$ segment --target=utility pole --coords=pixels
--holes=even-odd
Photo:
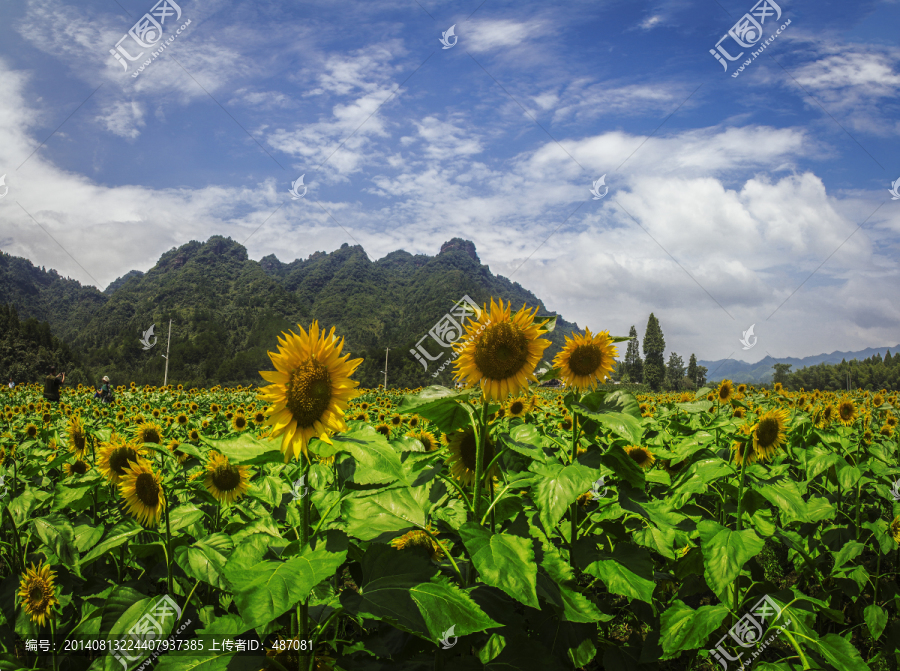
[[[388,358],[389,348],[386,348],[385,368],[383,372],[384,372],[384,388],[386,391],[387,387],[387,378]]]
[[[167,345],[166,355],[163,355],[166,360],[165,372],[164,381],[164,387],[167,386],[167,377],[169,358],[169,349],[171,337],[171,330],[172,320],[170,319],[168,336]]]

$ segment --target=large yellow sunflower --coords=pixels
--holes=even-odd
[[[283,333],[285,338],[279,337],[279,349],[278,353],[268,352],[276,371],[260,371],[260,375],[271,384],[260,391],[260,397],[270,404],[266,423],[273,427],[271,438],[281,437],[281,450],[285,456],[285,462],[306,453],[310,438],[317,437],[330,444],[329,435],[334,432],[347,430],[344,415],[350,400],[359,394],[355,389],[359,383],[349,378],[363,360],[359,359],[349,360],[349,354],[340,355],[345,341],[334,336],[334,326],[327,335],[319,329],[318,321],[313,321],[308,334],[300,325],[300,335]]]
[[[130,462],[125,469],[125,473],[120,479],[118,485],[121,495],[125,501],[128,512],[140,523],[147,527],[156,527],[158,523],[165,506],[160,475],[154,472],[149,462],[143,459],[136,462]]]
[[[44,565],[42,561],[36,569],[33,562],[30,567],[22,576],[18,594],[26,614],[30,615],[32,622],[36,622],[40,626],[44,626],[53,617],[52,608],[59,602],[55,594],[56,590],[54,581],[56,574],[51,570],[49,565]]]
[[[720,403],[728,402],[734,394],[734,387],[732,381],[726,379],[721,382],[716,393],[716,397]]]
[[[475,481],[477,444],[477,440],[474,430],[470,428],[465,430],[459,430],[448,435],[444,434],[448,443],[450,453],[445,463],[449,466],[451,475],[464,485],[473,485]],[[496,464],[488,471],[488,466],[495,457],[495,450],[492,442],[489,437],[485,443],[483,468],[485,469],[485,478],[498,476],[499,472]]]
[[[145,421],[134,428],[134,434],[136,442],[142,445],[145,442],[158,444],[162,445],[165,441],[163,427],[157,423]]]
[[[553,361],[553,366],[560,368],[560,376],[567,386],[573,386],[582,389],[595,387],[598,382],[603,382],[612,372],[618,351],[610,339],[607,331],[592,335],[590,329],[585,328],[585,334],[576,334],[573,338],[565,337],[565,344]]]
[[[98,456],[98,467],[101,473],[111,484],[118,484],[121,477],[125,475],[125,470],[129,463],[138,461],[145,454],[142,446],[128,443],[119,435],[113,432],[109,441],[101,444],[100,454]]]
[[[249,489],[249,467],[230,464],[228,458],[218,453],[213,451],[207,464],[204,484],[208,492],[219,502],[230,504],[242,498]]]
[[[85,455],[87,444],[86,434],[84,425],[80,417],[75,416],[69,421],[67,426],[68,442],[70,451],[79,459]]]
[[[544,324],[534,324],[534,317],[538,308],[529,311],[524,305],[515,315],[511,315],[511,304],[503,305],[502,298],[497,305],[492,298],[489,311],[485,305],[478,320],[471,320],[466,327],[466,336],[455,343],[453,347],[458,356],[454,362],[456,379],[468,385],[480,384],[486,399],[503,401],[510,395],[527,391],[529,381],[537,381],[534,371],[550,341],[539,337],[548,332],[540,327]]]
[[[784,409],[773,409],[761,415],[753,431],[753,446],[758,457],[763,460],[771,459],[779,448],[786,442],[786,437],[788,417],[788,411]]]
[[[837,411],[838,417],[840,422],[845,425],[851,425],[857,417],[857,408],[850,396],[844,395],[838,404]]]

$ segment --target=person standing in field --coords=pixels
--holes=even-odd
[[[105,376],[101,379],[103,383],[98,394],[100,400],[105,403],[111,403],[113,395],[111,388],[109,376]]]
[[[50,372],[45,379],[44,386],[44,391],[43,395],[46,400],[55,402],[59,402],[60,399],[59,390],[61,386],[65,381],[65,372],[57,375],[55,366],[51,366]]]
[[[9,379],[8,385],[9,389],[14,389],[15,385],[15,383],[12,378],[11,376]]]

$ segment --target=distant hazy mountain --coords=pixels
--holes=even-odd
[[[757,383],[770,382],[774,374],[773,364],[778,363],[792,364],[790,372],[794,372],[801,368],[813,366],[823,363],[830,364],[838,364],[843,360],[862,360],[878,354],[883,357],[889,349],[893,355],[900,350],[900,344],[892,347],[870,348],[853,352],[836,351],[829,354],[822,354],[801,358],[788,357],[776,358],[768,356],[756,363],[749,363],[732,359],[727,359],[712,361],[697,361],[701,365],[706,366],[708,370],[707,377],[708,381],[716,381],[724,379],[730,379],[736,382]]]

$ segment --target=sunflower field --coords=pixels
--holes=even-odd
[[[37,384],[0,392],[0,669],[109,670],[503,670],[838,669],[900,669],[900,478],[896,393],[765,390],[725,382],[693,392],[633,396],[605,384],[622,339],[587,331],[573,335],[540,378],[565,381],[563,390],[541,388],[536,372],[555,322],[493,301],[456,346],[455,370],[462,388],[359,389],[352,376],[360,361],[342,352],[343,341],[314,324],[281,337],[262,389],[119,386],[109,404],[98,401],[90,388],[63,389],[60,402],[46,401]]]

